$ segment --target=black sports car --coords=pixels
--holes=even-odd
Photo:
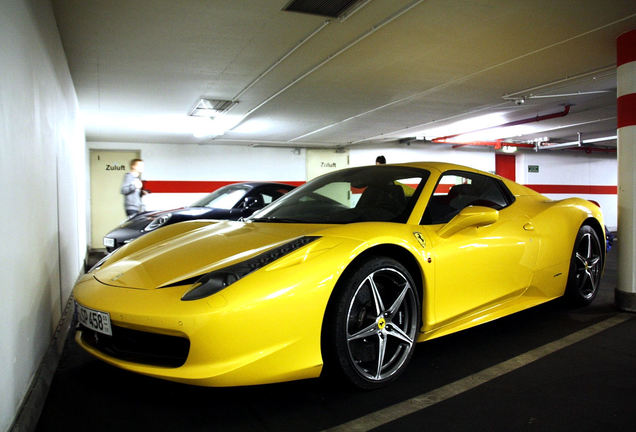
[[[105,235],[103,241],[104,247],[110,252],[146,233],[162,226],[188,220],[201,219],[220,219],[237,220],[250,215],[257,210],[262,208],[294,188],[294,186],[279,183],[255,182],[231,184],[220,188],[187,207],[171,210],[144,212],[133,215],[116,228]]]

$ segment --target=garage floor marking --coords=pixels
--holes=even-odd
[[[520,368],[551,354],[631,319],[633,315],[622,313],[560,339],[547,344],[454,382],[447,385],[356,419],[327,430],[329,431],[367,431],[416,412],[446,400],[477,387],[496,378]]]

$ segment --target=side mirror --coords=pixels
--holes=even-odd
[[[466,228],[486,226],[495,223],[499,217],[499,212],[492,208],[480,206],[468,206],[460,211],[454,218],[441,228],[438,234],[441,237],[446,238]]]

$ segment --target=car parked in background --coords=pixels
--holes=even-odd
[[[112,251],[142,235],[154,230],[162,226],[184,221],[198,219],[217,219],[236,220],[248,216],[267,205],[294,188],[294,186],[281,183],[259,182],[250,182],[246,183],[234,183],[220,188],[189,206],[170,210],[142,212],[129,218],[104,236],[103,243],[108,252]]]

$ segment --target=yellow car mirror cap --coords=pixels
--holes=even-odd
[[[481,206],[468,206],[460,211],[459,213],[439,230],[438,235],[443,238],[446,238],[466,228],[473,227],[480,227],[492,224],[498,221],[499,215],[499,211],[492,208]]]

